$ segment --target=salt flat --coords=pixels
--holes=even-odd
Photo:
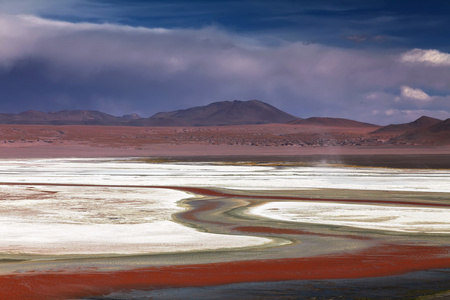
[[[0,254],[8,255],[15,254],[43,254],[48,255],[71,254],[131,254],[160,253],[253,246],[268,243],[270,239],[216,234],[200,232],[193,228],[184,226],[172,221],[171,215],[184,209],[176,205],[179,200],[192,196],[184,192],[162,189],[147,189],[39,186],[0,186]]]
[[[270,243],[270,239],[259,237],[204,233],[174,222],[171,216],[185,209],[177,205],[178,201],[194,196],[185,192],[163,189],[140,189],[135,186],[181,186],[257,190],[296,190],[316,188],[437,192],[450,192],[450,171],[440,170],[322,167],[229,165],[205,163],[148,163],[132,160],[104,159],[6,159],[0,161],[0,182],[24,184],[19,186],[7,185],[0,186],[0,228],[0,252],[6,254],[24,253],[41,254],[62,254],[155,253],[254,246]],[[370,206],[366,205],[298,202],[294,203],[274,202],[251,209],[250,214],[283,220],[399,231],[449,233],[448,209]],[[45,186],[45,184],[84,184],[97,186]],[[110,187],[118,184],[122,187]]]
[[[164,185],[206,187],[219,187],[237,189],[253,189],[258,190],[273,189],[331,188],[369,190],[416,191],[431,192],[450,192],[450,170],[415,169],[364,168],[360,167],[332,167],[320,166],[314,167],[292,166],[288,167],[266,166],[228,165],[202,163],[145,163],[131,160],[105,159],[21,159],[19,160],[0,160],[0,182],[70,183],[85,184],[98,184],[151,185],[160,186]]]

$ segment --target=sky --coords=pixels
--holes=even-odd
[[[16,113],[27,110],[54,111],[80,109],[98,110],[115,115],[134,113],[147,117],[161,111],[169,111],[228,100],[261,100],[299,117],[340,117],[383,125],[413,121],[423,115],[443,119],[450,117],[450,1],[440,0],[417,1],[413,0],[292,0],[262,1],[253,0],[219,1],[193,0],[189,1],[99,0],[0,0],[0,113]]]

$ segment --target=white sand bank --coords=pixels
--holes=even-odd
[[[100,254],[117,253],[126,254],[171,252],[252,246],[266,243],[271,240],[256,237],[234,236],[204,233],[171,221],[171,215],[182,210],[175,202],[192,195],[183,192],[161,189],[143,189],[68,187],[50,187],[0,186],[0,253],[11,254],[23,253],[38,254]]]
[[[298,222],[342,226],[346,226],[369,229],[415,233],[431,233],[450,234],[450,209],[444,208],[410,207],[370,205],[302,202],[271,202],[253,208],[249,210],[249,214],[280,220]]]

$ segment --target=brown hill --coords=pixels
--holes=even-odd
[[[423,116],[412,122],[401,124],[393,124],[382,127],[371,133],[376,134],[391,134],[395,133],[398,134],[404,133],[409,131],[427,127],[438,123],[442,121],[442,120],[425,116]]]
[[[305,119],[300,119],[289,122],[289,124],[296,125],[309,125],[320,126],[341,127],[368,127],[379,128],[380,126],[368,123],[365,123],[347,119],[339,118],[316,117],[313,117]]]
[[[161,112],[156,114],[149,118],[137,120],[130,122],[130,125],[152,126],[213,126],[230,125],[284,123],[297,119],[296,117],[286,113],[268,104],[258,100],[244,101],[229,101],[215,102],[205,106],[194,107],[187,109],[168,112]]]
[[[433,125],[427,127],[409,131],[401,135],[391,139],[390,142],[397,143],[417,144],[428,145],[446,145],[450,144],[450,118],[443,121],[437,123]]]

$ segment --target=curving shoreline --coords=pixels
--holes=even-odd
[[[179,190],[202,196],[183,200],[183,205],[189,208],[173,217],[179,222],[186,222],[195,227],[200,227],[209,232],[219,232],[231,234],[245,234],[291,240],[295,242],[277,245],[288,250],[281,255],[267,247],[267,256],[263,259],[254,260],[255,249],[240,250],[247,253],[247,258],[234,261],[172,265],[152,266],[112,271],[103,271],[100,265],[90,270],[76,270],[72,268],[49,271],[28,272],[21,274],[12,274],[0,276],[0,298],[17,299],[28,297],[31,299],[56,299],[72,297],[89,297],[103,295],[115,290],[132,289],[152,289],[159,288],[218,285],[243,282],[351,278],[361,278],[402,274],[414,271],[441,268],[450,268],[449,246],[445,242],[441,245],[436,245],[436,241],[424,245],[425,237],[420,244],[406,236],[387,237],[376,233],[360,232],[336,231],[332,228],[308,226],[299,229],[298,225],[246,216],[241,213],[242,207],[273,201],[287,200],[294,201],[326,201],[370,203],[387,204],[441,207],[450,207],[448,204],[419,201],[336,199],[319,199],[281,195],[256,195],[251,192],[244,193],[193,187],[147,186],[125,186],[132,188],[166,188]],[[306,241],[310,238],[319,240],[326,237],[332,249],[332,238],[336,239],[335,244],[348,243],[348,245],[330,252],[302,257],[294,257],[300,242]],[[1,185],[85,186],[98,187],[105,185],[48,184],[43,183],[1,183]],[[120,185],[112,185],[109,187],[125,187]],[[292,257],[288,256],[290,247]]]

